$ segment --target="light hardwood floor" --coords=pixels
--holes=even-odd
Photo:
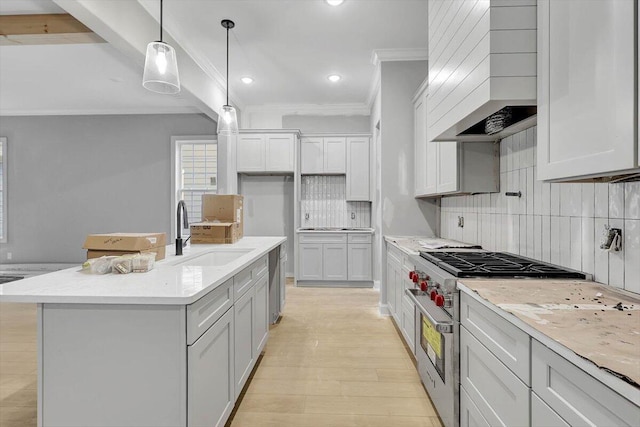
[[[233,427],[284,427],[288,426],[303,427],[365,427],[437,427],[441,424],[422,386],[412,361],[390,318],[377,315],[378,293],[370,289],[334,289],[300,288],[288,286],[287,303],[282,321],[271,328],[269,342],[243,394],[229,423]],[[36,373],[36,307],[32,304],[15,304],[1,303],[0,308],[0,427],[36,427],[37,380]]]

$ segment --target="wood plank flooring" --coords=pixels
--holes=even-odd
[[[228,424],[233,427],[287,427],[365,427],[437,427],[441,424],[422,386],[412,361],[390,318],[380,317],[377,312],[379,294],[371,289],[334,289],[298,288],[287,286],[287,303],[282,321],[271,328],[269,342]],[[37,422],[36,308],[35,304],[18,304],[0,303],[0,427],[35,427]]]

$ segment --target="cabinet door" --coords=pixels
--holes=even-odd
[[[256,359],[263,350],[268,338],[269,328],[269,274],[265,274],[260,278],[258,279],[255,285],[254,317],[253,338],[253,348]]]
[[[348,279],[356,281],[367,281],[372,280],[372,248],[371,244],[348,244]]]
[[[424,194],[429,195],[437,194],[438,190],[438,161],[439,163],[438,154],[439,142],[428,142],[426,145],[426,159],[425,170],[426,181],[424,189]]]
[[[234,360],[234,334],[233,309],[229,310],[192,345],[188,347],[188,418],[190,426],[224,426],[234,406],[235,399]]]
[[[323,244],[323,279],[332,281],[339,280],[348,280],[347,267],[347,244]]]
[[[237,172],[259,172],[265,170],[265,140],[264,135],[248,134],[240,134],[237,139]]]
[[[531,427],[569,427],[569,425],[552,409],[534,393],[532,391],[531,396]]]
[[[485,419],[480,412],[477,407],[466,392],[463,387],[460,387],[460,427],[492,427]]]
[[[266,171],[271,172],[294,172],[294,135],[290,134],[268,134],[266,137]]]
[[[581,0],[553,1],[538,2],[538,179],[560,179],[595,174],[604,175],[638,166],[636,152],[637,138],[634,134],[637,124],[634,105],[636,95],[633,90],[635,78],[636,54],[634,46],[634,0],[594,0],[588,2],[589,8]]]
[[[421,94],[414,103],[414,155],[415,195],[417,196],[426,194],[427,171],[426,164],[427,155],[426,151],[427,147],[426,132],[426,108],[425,99]]]
[[[255,301],[255,293],[253,287],[238,300],[234,303],[234,360],[235,394],[237,399],[248,378],[254,365],[256,355],[253,346],[254,340],[253,335],[254,321],[254,315],[256,311],[254,307]]]
[[[333,174],[346,174],[346,138],[342,137],[328,137],[324,139],[324,173]]]
[[[280,312],[282,313],[284,309],[285,305],[286,297],[286,271],[287,261],[286,256],[280,258],[280,291],[279,296],[280,294]],[[281,247],[281,251],[282,249],[284,247]]]
[[[323,138],[302,138],[300,146],[301,172],[303,174],[322,174],[324,170],[324,151]]]
[[[395,267],[392,262],[388,261],[387,264],[386,293],[387,291],[387,302],[391,316],[395,313],[396,309],[395,294]]]
[[[347,160],[346,183],[346,200],[351,201],[370,201],[370,139],[366,137],[364,138],[347,138]]]
[[[458,165],[458,142],[452,141],[441,141],[436,144],[438,144],[437,185],[437,193],[448,193],[458,191],[459,183],[458,174],[459,176]]]
[[[298,255],[299,259],[299,276],[298,280],[323,280],[323,244],[299,244],[299,251]]]

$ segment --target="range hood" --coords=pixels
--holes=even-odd
[[[477,141],[482,140],[500,140],[535,125],[537,121],[537,105],[529,106],[508,106],[503,108],[475,124],[464,131],[456,135],[456,139],[461,140]]]

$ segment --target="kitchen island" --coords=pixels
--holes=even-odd
[[[38,425],[43,426],[177,426],[224,425],[268,338],[269,318],[269,275],[268,254],[286,241],[285,237],[246,237],[234,245],[199,245],[185,248],[184,257],[169,255],[148,273],[98,276],[84,273],[77,267],[4,285],[0,289],[0,302],[29,302],[38,304]]]

